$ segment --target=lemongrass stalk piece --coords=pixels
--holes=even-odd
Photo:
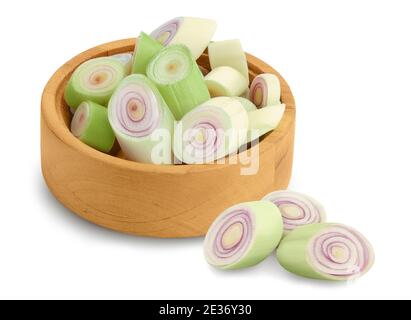
[[[107,108],[90,101],[87,101],[80,104],[73,117],[71,124],[71,132],[80,140],[86,144],[100,151],[107,153],[112,149],[115,141],[115,135],[109,123],[107,115]]]
[[[251,84],[249,94],[249,100],[253,102],[257,107],[263,107],[271,105],[275,105],[280,103],[281,93],[281,87],[279,78],[273,74],[260,74],[254,78]]]
[[[211,97],[228,96],[228,97],[239,96],[245,92],[248,86],[248,81],[240,72],[233,68],[225,66],[221,66],[214,69],[205,77],[205,81],[209,91]]]
[[[209,229],[204,242],[204,251],[207,262],[214,267],[222,269],[239,269],[253,266],[259,263],[272,254],[282,238],[283,226],[281,215],[278,208],[268,201],[256,201],[238,204],[224,211],[214,222]]]
[[[353,280],[363,275],[372,267],[374,260],[374,253],[371,245],[367,239],[357,231],[350,227],[344,225],[332,223],[322,223],[303,226],[297,228],[284,237],[277,251],[277,257],[280,264],[288,271],[304,277],[323,280],[342,281]]]
[[[249,83],[249,74],[247,60],[245,52],[243,50],[240,40],[235,39],[233,40],[227,40],[223,41],[211,42],[208,46],[208,52],[210,63],[212,69],[223,66],[228,66],[233,68],[240,72],[247,80]]]
[[[284,233],[287,234],[296,228],[307,225],[312,224],[322,223],[326,222],[326,214],[322,205],[316,200],[306,195],[292,191],[283,190],[270,193],[261,200],[270,201],[280,209],[283,218],[284,226]]]
[[[109,57],[118,61],[122,63],[125,69],[126,76],[127,75],[129,75],[131,73],[133,60],[133,54],[131,53],[119,53],[121,54],[116,54],[109,56]]]
[[[147,68],[147,76],[154,82],[161,93],[164,99],[177,120],[179,120],[187,113],[199,105],[210,99],[210,96],[202,74],[187,47],[182,45],[172,45],[164,48],[152,59]]]
[[[197,60],[207,47],[216,30],[217,24],[214,20],[190,17],[178,17],[167,22],[162,25],[151,33],[150,36],[159,41],[161,44],[165,46],[177,44],[181,44],[187,46],[191,52],[195,60]]]
[[[211,99],[185,115],[181,121],[177,125],[174,137],[174,155],[181,161],[188,164],[208,163],[226,156],[235,152],[247,141],[248,119],[247,113],[239,101],[233,98],[225,97],[219,97]]]
[[[101,105],[106,106],[112,94],[120,82],[126,75],[125,69],[122,63],[115,59],[106,57],[89,60],[80,65],[74,72],[65,89],[64,97],[67,105],[75,110],[84,101],[91,101]]]
[[[158,90],[152,82],[144,75],[132,74],[124,79],[113,94],[108,106],[108,115],[110,123],[114,131],[118,141],[127,159],[139,162],[161,164],[172,164],[172,139],[174,124],[174,118]]]
[[[143,32],[142,31],[139,37],[136,42],[133,60],[132,73],[146,74],[147,65],[150,61],[163,47],[160,43]]]
[[[233,97],[241,103],[246,111],[249,112],[257,110],[257,108],[251,101],[246,98],[242,97]]]

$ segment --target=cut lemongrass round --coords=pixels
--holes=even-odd
[[[268,201],[254,201],[236,205],[224,211],[214,222],[211,226],[206,236],[204,244],[204,251],[207,262],[213,266],[222,269],[238,269],[253,266],[259,263],[272,254],[282,238],[283,226],[281,215],[277,207]]]
[[[353,280],[363,275],[372,267],[374,260],[374,253],[371,245],[365,237],[357,231],[350,227],[344,225],[331,223],[322,223],[303,226],[297,228],[284,237],[277,251],[277,257],[280,264],[287,270],[298,275],[310,278],[325,280],[342,281]]]
[[[118,87],[114,93],[108,105],[108,118],[123,152],[127,159],[145,163],[166,164],[172,164],[172,155],[171,146],[174,124],[174,118],[168,108],[161,95],[155,86],[148,78],[143,75],[134,74],[125,78]]]
[[[248,121],[247,113],[239,101],[228,97],[220,97],[211,99],[193,110],[184,116],[177,126],[174,136],[174,156],[184,163],[193,164],[209,163],[233,153],[246,142],[247,137]]]
[[[205,81],[209,91],[211,97],[228,96],[228,97],[239,96],[245,92],[248,86],[248,81],[240,72],[233,68],[225,66],[221,66],[214,69],[205,77]]]
[[[249,112],[257,110],[257,108],[251,101],[246,98],[242,97],[233,97],[241,103],[246,111]]]
[[[131,72],[133,59],[133,54],[131,53],[119,53],[121,54],[117,54],[109,56],[109,57],[114,59],[122,63],[125,69],[126,76],[127,74],[128,76]]]
[[[248,112],[249,120],[249,142],[262,136],[270,131],[276,129],[282,119],[286,108],[285,104],[280,104],[272,106],[268,106],[252,111]]]
[[[240,40],[235,39],[233,40],[227,40],[223,41],[211,42],[208,46],[208,52],[210,63],[212,69],[223,66],[228,66],[233,68],[240,72],[247,80],[249,83],[249,76],[247,60],[246,55],[243,50]]]
[[[142,31],[136,43],[134,54],[132,72],[140,74],[146,74],[147,65],[150,61],[163,47],[160,43],[143,32]]]
[[[106,57],[89,60],[82,64],[75,70],[66,87],[64,97],[67,105],[75,110],[83,101],[92,101],[101,105],[106,106],[112,94],[120,82],[126,75],[124,65],[118,60]]]
[[[263,107],[271,105],[275,105],[280,103],[281,93],[281,87],[279,78],[273,74],[261,74],[254,78],[251,84],[249,94],[249,100],[253,102],[257,107]]]
[[[324,208],[319,202],[312,198],[303,194],[286,190],[281,191],[276,191],[269,194],[264,197],[263,200],[269,201],[275,204],[280,210],[283,218],[285,235],[286,234],[298,227],[311,224],[323,223],[326,222],[326,214]]]
[[[185,114],[206,101],[210,99],[210,96],[202,74],[187,47],[182,45],[173,45],[163,49],[152,59],[147,68],[147,76],[154,82],[161,93],[164,99],[177,120],[180,120]]]
[[[187,46],[190,50],[195,60],[198,59],[207,47],[216,30],[217,25],[214,20],[190,17],[179,17],[166,22],[149,35],[165,46],[176,44],[182,44]]]
[[[71,124],[71,131],[73,135],[86,144],[96,149],[106,153],[109,153],[113,147],[115,140],[115,135],[109,123],[107,115],[107,108],[90,101],[87,101],[80,104],[73,117]]]

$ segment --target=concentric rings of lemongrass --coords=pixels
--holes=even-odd
[[[281,216],[276,206],[266,201],[256,201],[240,204],[232,207],[224,211],[214,222],[211,226],[206,236],[204,244],[204,251],[206,259],[212,266],[223,269],[236,269],[248,267],[258,264],[272,253],[278,244],[282,236],[282,223]]]
[[[283,191],[276,191],[266,195],[263,199],[271,202],[277,206],[280,210],[283,218],[285,234],[298,227],[303,226],[308,224],[321,223],[326,221],[326,214],[322,205],[317,201],[310,197],[300,193],[285,190]]]
[[[100,151],[107,153],[111,151],[115,142],[115,136],[108,120],[107,112],[107,108],[90,101],[86,101],[81,103],[74,114],[71,124],[71,131],[75,137],[76,137],[84,143]]]
[[[261,74],[254,78],[251,84],[249,94],[249,100],[253,102],[257,107],[262,107],[270,105],[275,105],[280,103],[281,93],[281,87],[279,78],[273,74]]]
[[[371,245],[367,239],[360,233],[352,228],[344,225],[331,223],[322,223],[303,226],[296,229],[287,235],[282,241],[277,251],[277,256],[281,265],[289,271],[305,277],[326,280],[343,281],[356,279],[366,273],[372,266],[374,262],[374,253]]]
[[[171,20],[162,25],[151,33],[150,36],[158,41],[165,46],[177,44],[181,44],[188,47],[195,60],[198,59],[207,47],[216,30],[216,23],[214,20],[190,17],[179,17]]]
[[[120,82],[126,75],[125,69],[122,63],[114,59],[107,57],[103,57],[101,58],[97,58],[87,61],[79,66],[74,72],[66,87],[65,94],[65,99],[70,108],[76,109],[83,101],[89,100],[104,106],[107,104],[113,92]]]
[[[72,119],[71,126],[71,131],[75,137],[81,137],[88,125],[90,120],[89,113],[90,115],[89,104],[85,102],[82,102],[75,112]]]
[[[171,20],[163,24],[152,32],[150,36],[155,39],[163,45],[166,46],[172,41],[178,30],[181,24],[183,19],[182,17],[178,17]]]
[[[183,45],[173,45],[164,48],[151,60],[146,69],[147,75],[155,84],[161,93],[168,106],[176,119],[179,120],[188,112],[210,99],[210,96],[202,74],[192,56],[189,49]]]
[[[154,148],[158,147],[159,143],[154,137],[154,135],[164,133],[171,137],[165,141],[163,153],[164,157],[161,163],[166,164],[170,164],[172,160],[171,151],[171,138],[173,134],[174,119],[163,99],[155,86],[145,75],[134,74],[125,78],[118,87],[114,93],[109,103],[108,110],[108,115],[110,123],[113,128],[120,145],[127,159],[141,162],[152,163],[160,163],[153,157],[152,152]]]
[[[185,115],[176,128],[174,140],[174,153],[177,158],[183,162],[188,164],[203,163],[209,163],[233,153],[246,142],[248,126],[248,118],[247,113],[239,101],[228,97],[221,97],[211,99],[205,103]]]

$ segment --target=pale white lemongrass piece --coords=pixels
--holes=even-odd
[[[205,77],[205,81],[209,91],[211,97],[228,96],[228,97],[239,96],[245,92],[248,86],[248,81],[240,72],[235,69],[231,67],[226,66],[222,66],[214,69]]]

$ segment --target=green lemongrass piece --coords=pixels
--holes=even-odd
[[[221,66],[214,69],[205,77],[205,81],[209,91],[211,97],[228,96],[228,97],[239,96],[245,92],[248,87],[248,81],[240,72],[233,68],[225,66]]]
[[[233,97],[241,103],[246,111],[249,112],[257,110],[257,108],[251,101],[246,98],[242,97]]]
[[[247,140],[248,120],[247,113],[239,101],[233,98],[227,97],[219,97],[211,99],[185,115],[177,125],[174,137],[174,153],[175,157],[184,163],[193,164],[209,163],[233,153],[237,151]]]
[[[247,60],[246,55],[243,50],[240,40],[234,39],[236,40],[227,40],[223,41],[211,42],[208,46],[208,52],[211,68],[214,69],[221,66],[229,66],[239,71],[247,80],[249,83],[249,76]]]
[[[106,57],[89,60],[80,65],[74,72],[65,89],[64,97],[67,105],[75,110],[84,101],[92,101],[101,105],[106,106],[112,94],[120,82],[126,75],[125,69],[122,63],[115,59]]]
[[[357,231],[349,227],[340,224],[330,223],[323,223],[319,224],[313,224],[299,227],[289,233],[282,241],[277,251],[277,257],[280,264],[288,271],[304,277],[323,280],[342,281],[352,280],[361,276],[367,272],[372,266],[374,261],[374,253],[371,245],[365,237]]]
[[[249,100],[253,102],[257,107],[262,107],[279,104],[281,96],[281,86],[279,78],[273,74],[261,74],[255,77],[250,87],[249,96]]]
[[[177,120],[179,120],[187,113],[199,105],[210,99],[210,96],[202,74],[187,47],[182,45],[172,45],[164,48],[152,59],[147,68],[147,75],[157,86],[167,104]]]
[[[117,60],[122,63],[125,69],[126,76],[127,75],[129,75],[131,73],[133,60],[133,54],[131,53],[122,53],[118,54],[115,54],[108,57]]]
[[[252,111],[248,113],[249,119],[249,129],[248,142],[252,141],[277,128],[283,117],[286,108],[285,104],[279,104],[272,106],[267,106],[263,108]]]
[[[113,147],[115,140],[115,135],[109,123],[107,113],[107,108],[90,101],[87,101],[80,104],[73,117],[71,124],[71,132],[80,140],[86,144],[96,149],[108,154]]]
[[[150,36],[158,41],[165,46],[180,44],[187,46],[191,52],[195,60],[198,59],[207,47],[216,30],[217,24],[214,20],[190,17],[180,17],[171,20],[162,25],[151,33]]]
[[[145,75],[133,74],[124,79],[115,91],[108,105],[108,118],[123,152],[127,159],[140,162],[159,164],[171,164],[173,159],[172,154],[172,138],[174,126],[174,118],[157,88]]]
[[[204,247],[205,258],[210,265],[222,269],[239,269],[253,266],[259,263],[271,255],[281,240],[283,231],[283,223],[279,209],[273,204],[267,201],[254,201],[236,205],[224,211],[215,221],[211,226],[205,238]]]
[[[146,74],[147,65],[150,61],[163,47],[160,43],[143,32],[142,31],[136,43],[133,60],[132,73]]]
[[[262,200],[270,201],[280,209],[283,218],[284,226],[284,235],[285,235],[297,228],[305,225],[322,223],[326,222],[326,213],[323,206],[318,201],[307,195],[288,190],[281,190],[272,192],[266,195]]]

